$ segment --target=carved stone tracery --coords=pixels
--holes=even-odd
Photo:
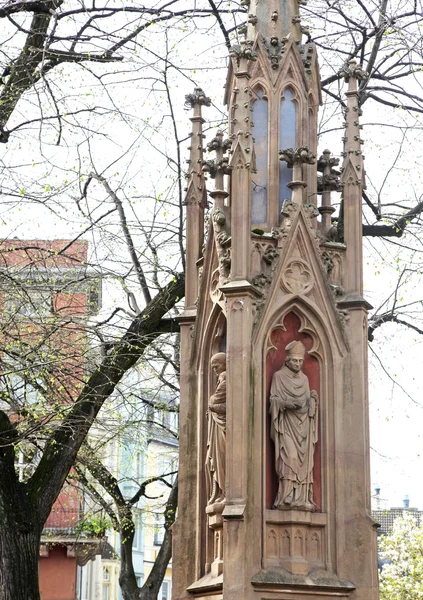
[[[288,262],[282,275],[281,284],[289,293],[306,295],[314,288],[314,279],[309,266],[306,261],[299,258],[294,258]]]

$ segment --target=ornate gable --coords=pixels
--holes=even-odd
[[[295,212],[295,216],[285,218],[281,228],[273,232],[278,235],[277,248],[279,258],[274,270],[271,284],[268,291],[266,301],[263,307],[258,306],[259,316],[257,325],[259,337],[262,329],[268,329],[272,321],[295,304],[298,312],[303,305],[305,311],[310,315],[314,314],[316,319],[330,328],[330,337],[335,341],[341,354],[345,354],[346,342],[341,319],[335,303],[325,267],[322,261],[320,249],[320,239],[309,216],[313,209],[306,207],[296,206],[289,203]]]

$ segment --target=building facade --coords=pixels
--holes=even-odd
[[[38,460],[43,428],[47,427],[55,412],[69,403],[75,398],[81,385],[89,355],[84,326],[88,318],[99,310],[101,290],[100,281],[87,268],[88,243],[84,241],[58,240],[3,240],[0,244],[0,293],[2,352],[2,367],[1,386],[4,393],[2,407],[17,422],[24,416],[34,422],[34,436],[29,435],[19,446],[16,467],[23,482],[31,473]],[[76,594],[77,564],[87,561],[98,545],[97,540],[78,534],[78,524],[83,517],[82,497],[77,488],[68,481],[61,491],[46,522],[42,535],[39,564],[40,593],[43,600],[75,600]]]

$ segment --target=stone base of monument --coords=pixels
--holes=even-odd
[[[321,569],[317,569],[304,576],[293,574],[284,569],[280,568],[278,569],[262,571],[252,577],[251,582],[257,594],[257,598],[262,598],[278,600],[293,600],[309,600],[318,596],[319,600],[342,599],[346,600],[356,588],[350,582],[339,579],[336,575]]]
[[[327,515],[323,513],[313,513],[308,511],[292,510],[278,510],[272,509],[265,512],[266,519],[265,558],[263,566],[266,569],[282,568],[294,575],[306,576],[311,571],[318,569],[323,569],[328,572],[332,572],[332,566],[328,560],[326,528],[327,524]]]
[[[208,599],[219,600],[222,598],[223,581],[223,574],[221,574],[217,577],[213,577],[212,573],[209,573],[186,589],[196,600],[204,600]]]

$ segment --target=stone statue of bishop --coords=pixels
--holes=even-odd
[[[306,349],[301,341],[294,341],[286,346],[286,359],[282,368],[273,375],[270,394],[271,437],[275,444],[275,463],[277,475],[279,480],[278,492],[272,508],[279,509],[295,509],[311,511],[315,510],[315,505],[313,501],[313,476],[314,450],[318,437],[318,425],[317,414],[318,396],[316,391],[310,391],[308,378],[302,371]]]

